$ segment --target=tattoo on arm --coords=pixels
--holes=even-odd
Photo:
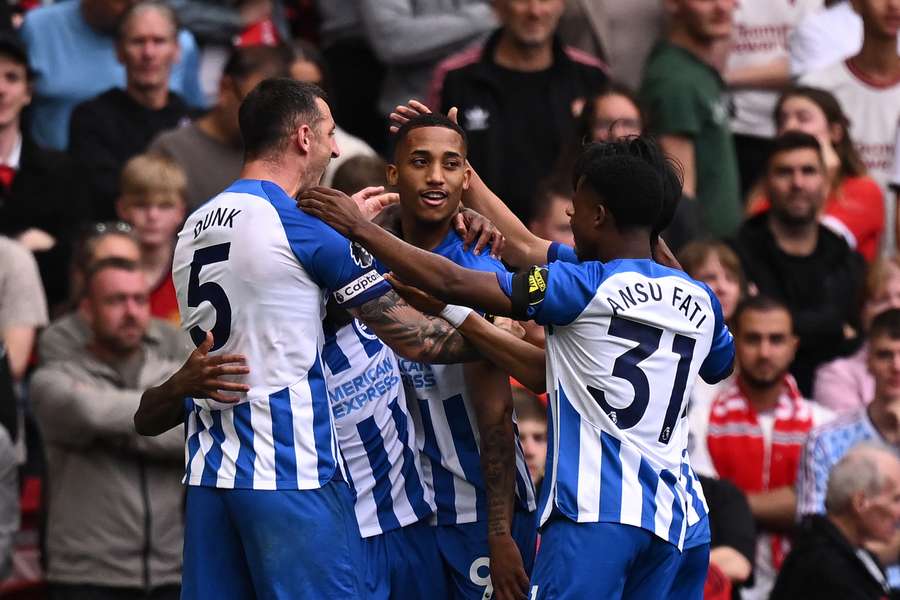
[[[400,355],[411,359],[432,363],[449,363],[466,362],[482,358],[477,350],[452,326],[441,318],[425,315],[414,308],[392,290],[385,294],[352,310],[355,316],[361,320]]]
[[[481,461],[488,505],[488,535],[505,535],[510,533],[515,489],[515,445],[511,419],[506,419],[503,423],[493,424],[483,428],[481,432]]]

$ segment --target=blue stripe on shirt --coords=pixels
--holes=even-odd
[[[578,499],[571,491],[577,491],[580,465],[580,431],[581,417],[571,405],[561,385],[559,385],[559,420],[559,435],[560,455],[567,457],[567,460],[558,462],[556,475],[557,487],[557,503],[562,513],[577,520],[578,510]]]
[[[457,457],[462,469],[466,481],[474,486],[476,490],[476,514],[479,521],[487,518],[486,502],[484,481],[481,470],[479,449],[477,445],[462,395],[457,394],[444,401],[444,408]]]
[[[656,495],[659,482],[659,476],[645,460],[641,457],[638,473],[638,477],[642,491],[642,500],[641,527],[652,532],[655,528],[656,504]]]
[[[377,518],[383,533],[399,528],[400,524],[394,512],[390,474],[392,466],[384,446],[384,440],[373,415],[357,423],[356,427],[365,448],[374,481],[373,495],[376,506]]]
[[[438,445],[428,400],[418,399],[424,432],[424,444],[422,453],[430,459],[432,467],[432,483],[434,491],[436,504],[438,508],[437,519],[437,525],[452,525],[456,523],[455,492],[453,475],[441,464],[441,453]]]
[[[220,468],[223,456],[222,447],[225,441],[225,436],[222,425],[222,418],[221,411],[212,409],[209,413],[213,422],[212,426],[208,429],[212,442],[210,447],[206,454],[205,458],[203,471],[201,479],[201,485],[215,487],[217,482],[217,475]]]
[[[312,400],[314,441],[318,460],[318,480],[320,485],[324,485],[334,477],[337,467],[335,460],[337,452],[331,418],[331,408],[320,357],[318,353],[307,375]]]
[[[601,463],[600,515],[618,521],[621,517],[622,493],[622,467],[620,455],[621,441],[604,431],[600,433],[602,450]]]
[[[254,433],[252,425],[251,405],[248,401],[233,407],[233,422],[239,443],[239,448],[236,463],[235,485],[246,486],[252,486],[254,477],[256,454],[253,446],[254,442]]]
[[[336,340],[336,331],[334,325],[327,320],[323,322],[324,341],[323,348],[323,358],[328,366],[332,374],[337,374],[342,372],[351,368],[349,361]]]
[[[404,479],[404,489],[408,500],[416,516],[421,520],[433,513],[432,509],[425,499],[425,492],[418,472],[415,467],[415,457],[409,445],[409,438],[408,419],[405,413],[401,410],[398,398],[395,398],[389,405],[393,422],[397,432],[398,440],[402,447],[402,465],[401,472]]]
[[[674,496],[672,502],[671,511],[672,509],[672,519],[669,530],[668,537],[669,542],[677,546],[680,540],[682,524],[684,517],[684,504],[676,489],[677,479],[675,475],[669,470],[664,470],[660,473],[660,477],[669,488]]]
[[[298,484],[297,479],[297,472],[296,455],[294,443],[293,420],[292,408],[290,402],[290,388],[285,388],[269,396],[269,406],[271,415],[273,444],[275,452],[275,461],[276,483],[277,489],[296,489]]]

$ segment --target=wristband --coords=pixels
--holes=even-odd
[[[472,308],[457,305],[447,304],[441,312],[439,316],[456,328],[460,327],[472,311]]]

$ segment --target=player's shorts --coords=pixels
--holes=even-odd
[[[541,545],[536,557],[530,599],[581,600],[588,598],[648,600],[670,598],[669,591],[680,564],[681,554],[677,547],[644,529],[618,523],[579,523],[557,516],[542,528]]]
[[[444,600],[447,596],[444,569],[436,541],[435,530],[426,519],[382,534],[362,539],[366,564],[366,598],[373,600],[415,600],[431,598],[435,600]]]
[[[316,490],[272,490],[222,489],[198,486],[187,487],[182,598],[188,600],[279,600],[283,599],[366,598],[363,587],[365,567],[360,536],[353,508],[352,494],[346,482],[333,481]]]
[[[443,525],[435,527],[438,547],[443,561],[450,593],[449,598],[456,600],[480,600],[492,598],[493,590],[490,579],[489,556],[489,549],[487,537],[487,524],[484,521],[457,525]],[[536,546],[536,516],[534,512],[516,511],[513,518],[511,534],[519,549],[526,572],[530,576],[533,565]]]
[[[705,515],[699,522],[687,529],[679,567],[668,597],[674,600],[702,600],[709,566],[710,540],[709,518]]]

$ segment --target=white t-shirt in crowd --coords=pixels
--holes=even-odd
[[[888,185],[894,161],[894,151],[898,120],[900,116],[900,79],[890,84],[880,84],[870,80],[847,60],[839,62],[803,76],[800,80],[802,84],[825,89],[834,94],[850,120],[850,135],[870,175],[881,187],[885,198],[892,198]],[[889,249],[894,247],[894,227],[886,227],[882,246]],[[894,202],[885,202],[885,223],[895,223]]]
[[[727,64],[727,70],[764,65],[778,59],[788,59],[788,40],[792,31],[805,17],[818,11],[823,5],[822,0],[755,0],[740,2],[735,12],[732,45]],[[778,96],[777,91],[761,89],[741,89],[732,93],[734,112],[731,124],[733,133],[769,138],[774,136],[775,128],[772,115]]]
[[[863,38],[863,29],[862,20],[846,0],[828,8],[808,15],[797,26],[790,35],[789,40],[791,74],[796,77],[821,69],[855,55],[861,50]],[[898,50],[900,50],[900,39],[898,39]]]

